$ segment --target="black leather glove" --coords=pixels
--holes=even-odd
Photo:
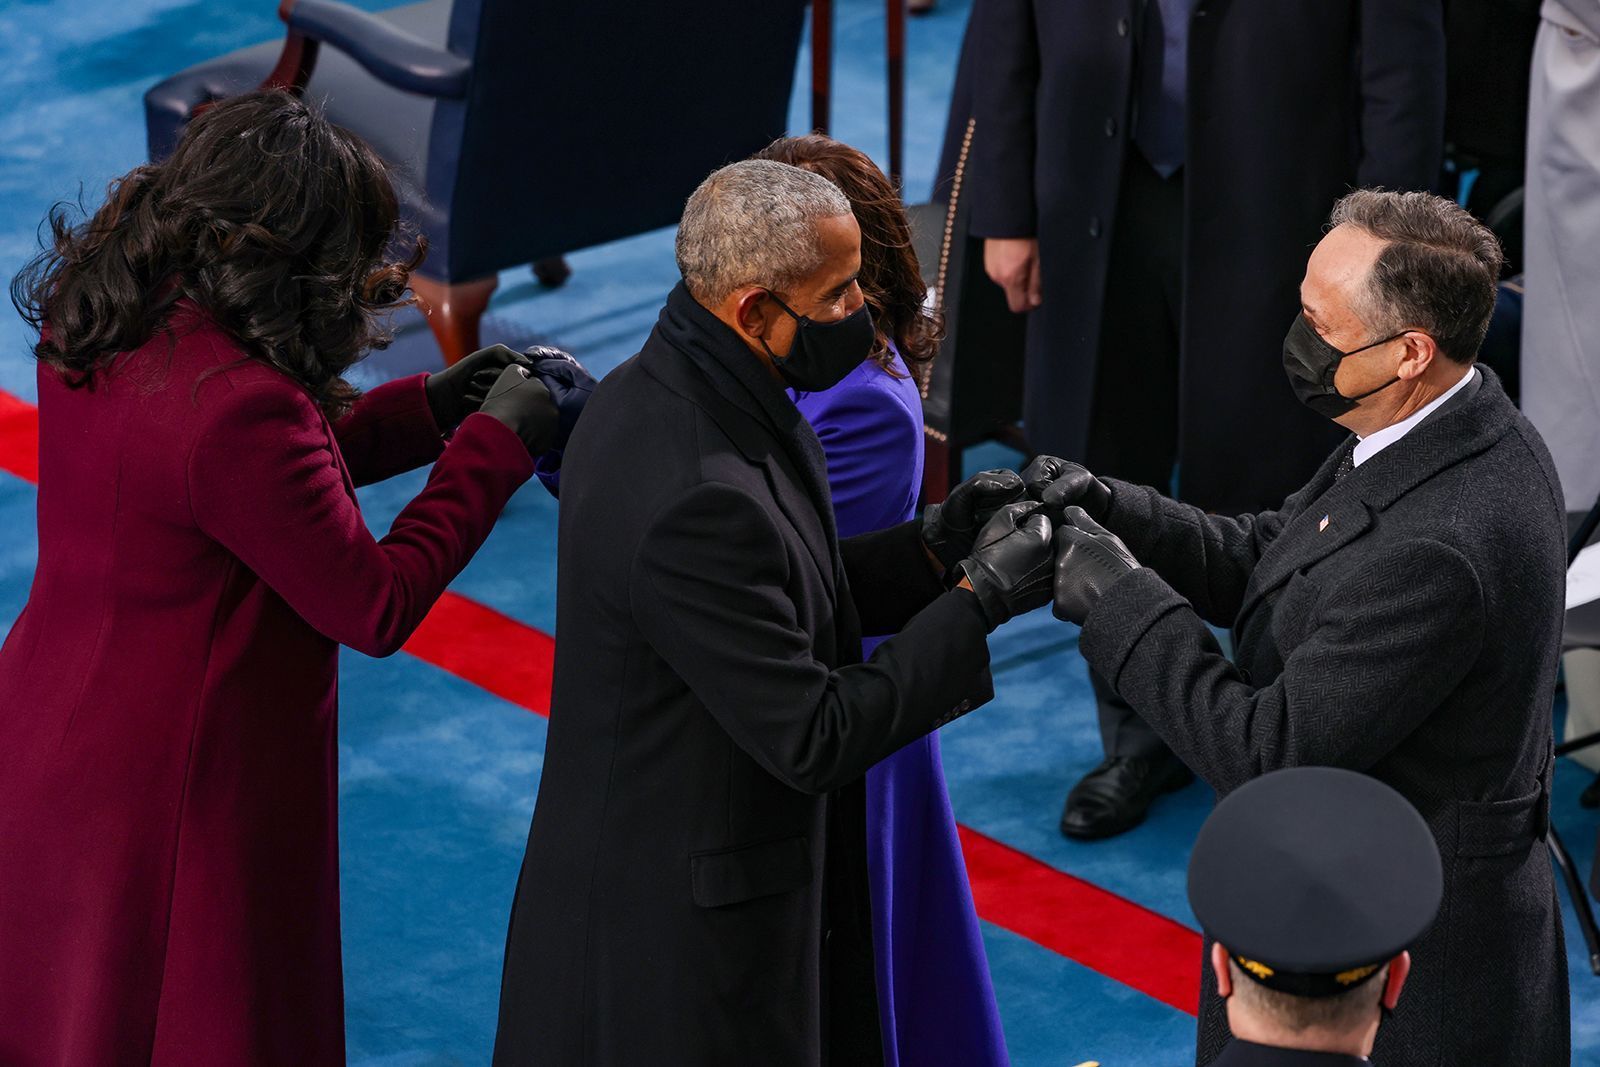
[[[1055,566],[1053,612],[1056,618],[1082,625],[1097,600],[1125,575],[1140,568],[1139,563],[1120,540],[1093,520],[1082,507],[1068,506],[1065,513],[1066,523],[1057,528],[1055,536]]]
[[[1052,564],[1050,521],[1037,503],[1024,501],[1009,504],[997,511],[979,533],[971,555],[957,565],[956,571],[969,582],[982,607],[991,631],[1010,618],[1042,606],[1050,600]]]
[[[1110,489],[1082,465],[1042,454],[1028,464],[1021,475],[1029,498],[1041,502],[1054,522],[1061,523],[1067,506],[1078,505],[1097,521],[1104,518],[1109,509],[1111,498]]]
[[[479,409],[479,413],[495,418],[518,434],[531,455],[537,456],[548,450],[555,438],[559,421],[559,412],[546,386],[526,368],[520,365],[512,365],[502,369]]]
[[[505,368],[514,364],[528,364],[527,358],[505,346],[497,344],[471,353],[444,370],[430,374],[425,381],[426,396],[436,423],[442,432],[448,433],[470,414],[477,411]]]
[[[979,532],[996,512],[1004,506],[1024,499],[1025,493],[1022,480],[1015,472],[1008,470],[990,470],[979,473],[954,488],[943,503],[930,505],[924,510],[921,538],[948,571],[970,555]]]
[[[530,369],[547,387],[560,414],[557,432],[552,448],[559,450],[564,449],[589,397],[597,384],[596,379],[569,353],[550,346],[535,346],[525,350],[523,354],[529,362]]]

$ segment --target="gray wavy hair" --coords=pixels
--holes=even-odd
[[[782,291],[819,269],[824,259],[815,223],[819,219],[851,215],[851,208],[845,195],[827,179],[796,167],[768,160],[749,160],[726,165],[709,175],[688,199],[676,236],[676,260],[690,293],[703,304],[715,305],[741,286],[754,285]]]

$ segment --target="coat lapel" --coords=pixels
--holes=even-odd
[[[1312,498],[1275,539],[1252,573],[1238,618],[1242,619],[1266,596],[1298,571],[1304,570],[1360,536],[1372,524],[1374,517],[1421,484],[1467,458],[1483,452],[1510,430],[1516,414],[1491,370],[1480,368],[1483,379],[1473,395],[1441,409],[1405,436],[1336,482],[1331,474],[1344,454],[1355,446],[1353,437],[1328,459],[1307,488],[1325,483],[1326,489]]]
[[[831,590],[836,590],[837,576],[828,531],[797,470],[764,421],[738,407],[693,365],[668,344],[655,345],[656,337],[647,342],[645,367],[651,375],[701,408],[747,460],[762,469],[769,488],[780,510],[799,535]]]

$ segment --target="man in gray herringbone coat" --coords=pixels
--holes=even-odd
[[[1083,624],[1082,652],[1191,768],[1223,794],[1274,768],[1321,764],[1361,770],[1393,786],[1418,808],[1436,835],[1444,863],[1444,899],[1437,924],[1413,950],[1414,974],[1395,1013],[1381,1024],[1372,1060],[1380,1065],[1557,1065],[1569,1062],[1568,989],[1559,909],[1544,847],[1552,764],[1551,706],[1562,627],[1565,568],[1563,502],[1548,450],[1489,370],[1473,366],[1490,311],[1501,255],[1493,237],[1456,204],[1425,194],[1360,191],[1342,200],[1301,284],[1303,309],[1284,345],[1285,369],[1299,399],[1354,433],[1278,511],[1223,519],[1165,498],[1152,489],[1097,478],[1073,465],[1042,459],[1025,476],[1047,504],[1068,509],[1057,536],[1056,614]],[[1198,1062],[1209,1063],[1228,1038],[1224,1010],[1206,967]],[[1235,658],[1225,657],[1206,622],[1233,627]]]

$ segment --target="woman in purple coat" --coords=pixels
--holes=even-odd
[[[867,776],[869,874],[878,990],[886,1066],[947,1062],[983,1067],[1009,1062],[985,954],[942,769],[936,730],[875,765]],[[797,406],[817,433],[825,452],[837,526],[841,538],[890,527],[914,517],[923,467],[923,421],[920,392],[906,365],[931,360],[939,338],[939,324],[924,307],[925,290],[900,197],[876,165],[861,151],[822,135],[780,139],[757,155],[818,173],[836,184],[850,200],[861,231],[860,285],[880,333],[873,355],[831,390],[796,396]],[[865,653],[881,640],[868,637]]]

